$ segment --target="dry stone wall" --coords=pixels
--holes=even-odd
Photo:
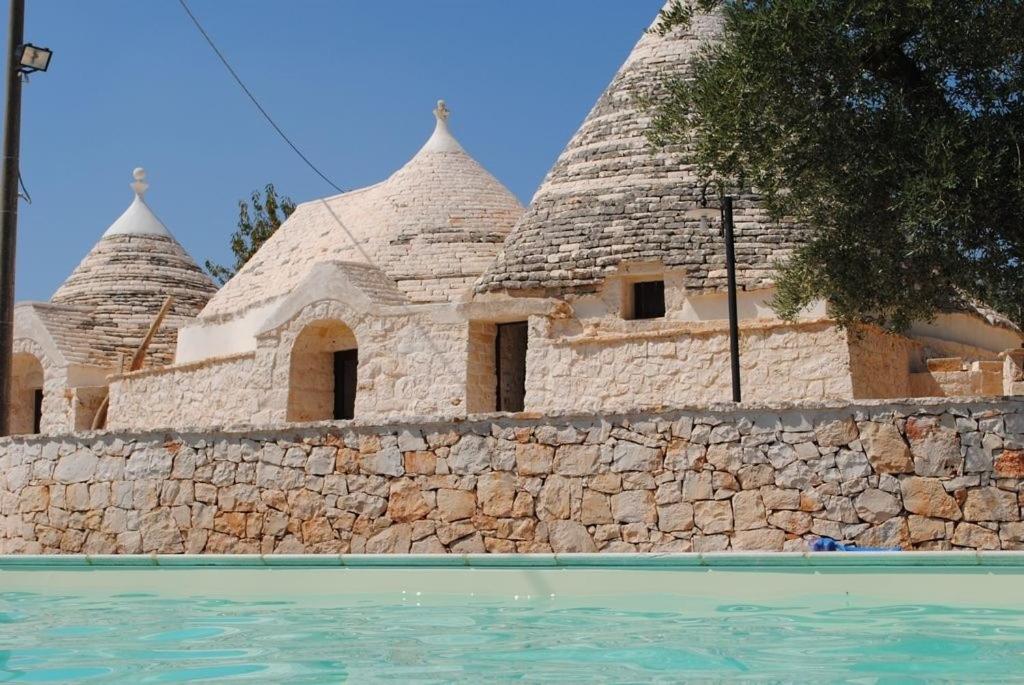
[[[909,549],[1024,549],[1021,484],[1024,477],[1024,401],[978,403],[950,401],[914,403],[705,410],[623,416],[481,417],[461,423],[388,426],[325,424],[246,434],[188,434],[86,435],[56,439],[10,438],[0,441],[0,553],[282,553],[632,552],[636,551],[803,550],[814,536]]]
[[[626,411],[630,408],[680,407],[689,404],[705,404],[730,398],[731,385],[728,328],[723,324],[710,331],[705,324],[676,324],[677,329],[653,327],[645,331],[560,337],[543,318],[534,316],[527,361],[527,408],[539,407],[549,411]],[[746,400],[765,402],[801,398],[818,401],[853,398],[851,363],[847,334],[828,321],[751,323],[742,329],[740,360]]]

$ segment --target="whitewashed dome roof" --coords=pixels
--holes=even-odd
[[[174,305],[150,351],[150,360],[166,363],[173,359],[176,329],[199,313],[216,290],[213,283],[146,204],[144,197],[146,189],[145,170],[134,169],[134,198],[127,210],[117,219],[53,295],[50,302],[88,312],[89,342],[95,358],[110,362],[120,355],[131,356],[167,296],[174,296]]]
[[[244,310],[276,300],[291,291],[317,263],[328,261],[360,261],[381,269],[412,302],[452,301],[464,296],[496,256],[503,241],[524,209],[514,195],[466,152],[448,129],[448,110],[443,101],[437,104],[435,131],[416,155],[388,179],[372,186],[300,204],[294,213],[210,302],[200,318],[229,317]]]

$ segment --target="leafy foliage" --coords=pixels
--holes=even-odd
[[[691,7],[678,2],[664,12],[656,31],[685,30],[695,10],[720,12],[724,29],[722,40],[707,44],[694,59],[690,75],[667,74],[663,89],[649,100],[655,112],[650,137],[657,144],[689,144],[705,180],[720,187],[754,187],[775,219],[785,217],[809,228],[809,242],[780,269],[775,308],[789,318],[814,299],[827,298],[839,323],[872,322],[897,330],[970,299],[987,303],[1024,325],[1024,1],[1015,0],[699,0]]]
[[[210,275],[222,285],[232,278],[276,231],[283,222],[294,212],[296,205],[290,198],[278,196],[273,184],[267,184],[261,197],[260,191],[254,191],[250,197],[252,211],[245,200],[239,201],[239,211],[238,228],[231,236],[230,246],[235,258],[234,267],[228,267],[206,260],[205,266]]]

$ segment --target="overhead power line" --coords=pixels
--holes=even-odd
[[[278,134],[305,163],[311,169],[330,186],[339,192],[345,191],[332,181],[318,168],[310,160],[292,141],[270,115],[243,81],[224,55],[218,48],[210,36],[190,9],[185,0],[178,0],[183,9],[224,66],[239,86],[252,102],[266,120]]]

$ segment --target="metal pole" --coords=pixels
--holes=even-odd
[[[740,403],[741,399],[740,365],[739,360],[739,341],[736,280],[735,271],[735,258],[733,224],[733,199],[730,195],[722,199],[722,208],[726,254],[728,294],[732,395],[733,402]]]
[[[23,43],[25,0],[10,0],[9,39],[6,81],[6,110],[4,128],[2,176],[0,176],[0,191],[2,195],[2,208],[0,212],[0,435],[8,435],[11,391],[13,344],[13,325],[19,170],[21,103],[21,77],[19,67],[19,50]]]

